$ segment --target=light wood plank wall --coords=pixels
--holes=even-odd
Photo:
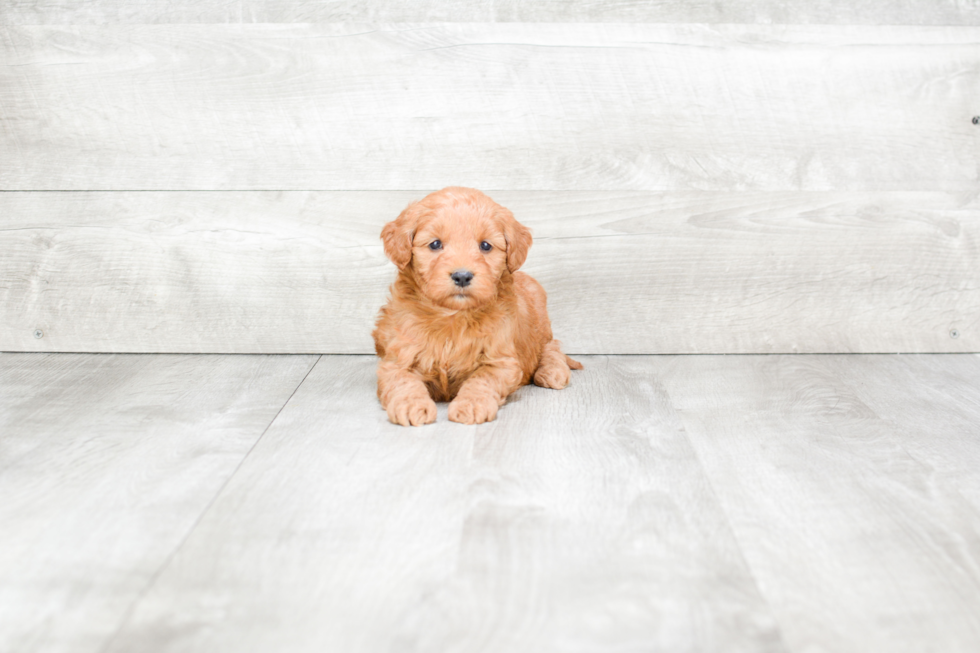
[[[382,253],[377,234],[409,201],[448,184],[484,188],[534,230],[536,242],[525,268],[547,287],[555,330],[569,351],[580,353],[705,353],[979,351],[980,342],[980,124],[980,1],[856,2],[644,3],[386,2],[0,2],[0,351],[75,351],[371,353],[370,327],[395,271]]]
[[[0,6],[0,18],[4,24],[220,23],[369,22],[605,22],[807,24],[906,25],[980,25],[980,3],[975,0],[743,0],[739,2],[719,2],[715,0],[469,0],[298,0],[140,0],[5,0]]]

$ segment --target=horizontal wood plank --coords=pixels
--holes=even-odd
[[[358,0],[285,1],[281,0],[144,0],[140,2],[121,0],[89,0],[83,3],[64,0],[5,0],[0,6],[0,24],[228,23],[357,22],[426,22],[443,21],[468,22],[611,22],[847,24],[980,25],[980,6],[970,0],[775,0],[753,0],[749,2],[721,3],[714,0],[688,0],[684,2],[637,0],[416,0],[411,2]]]
[[[470,23],[415,25],[197,25],[9,26],[0,29],[0,190],[392,190],[464,185],[486,189],[733,190],[975,190],[980,182],[980,129],[970,122],[980,112],[976,91],[980,76],[980,27]]]
[[[125,620],[128,611],[190,531],[313,365],[316,357],[50,355],[0,353],[0,650],[23,653],[98,653]]]
[[[435,425],[414,429],[390,425],[375,396],[375,361],[369,357],[323,357],[172,561],[143,598],[106,652],[323,651],[631,651],[636,650],[786,652],[768,606],[762,601],[668,398],[649,375],[644,361],[587,359],[567,389],[557,392],[531,386],[521,389],[490,424],[474,427],[448,423],[444,404]]]
[[[492,195],[532,229],[536,240],[524,269],[546,286],[555,334],[575,353],[955,352],[980,350],[980,203],[975,195],[940,193],[727,193],[499,192]],[[0,351],[47,351],[321,353],[373,353],[370,331],[396,269],[385,259],[378,235],[383,226],[420,192],[0,193],[0,252]]]

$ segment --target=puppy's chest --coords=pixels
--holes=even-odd
[[[451,333],[437,332],[423,333],[416,343],[420,350],[415,361],[420,371],[428,376],[448,376],[451,381],[459,377],[468,376],[485,362],[489,339],[477,333]]]

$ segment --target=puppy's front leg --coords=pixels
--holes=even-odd
[[[419,375],[393,361],[381,360],[378,369],[378,395],[382,406],[386,411],[390,422],[404,426],[417,426],[434,422],[437,416],[437,406],[431,398],[424,383]]]
[[[522,373],[517,359],[492,366],[486,365],[479,368],[463,383],[456,397],[450,404],[448,410],[449,420],[466,424],[476,424],[492,421],[496,416],[499,407],[505,403],[507,397],[521,385]]]

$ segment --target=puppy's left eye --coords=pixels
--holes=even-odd
[[[483,240],[480,244],[480,249],[484,252],[488,252],[492,249],[492,245],[488,242]]]

